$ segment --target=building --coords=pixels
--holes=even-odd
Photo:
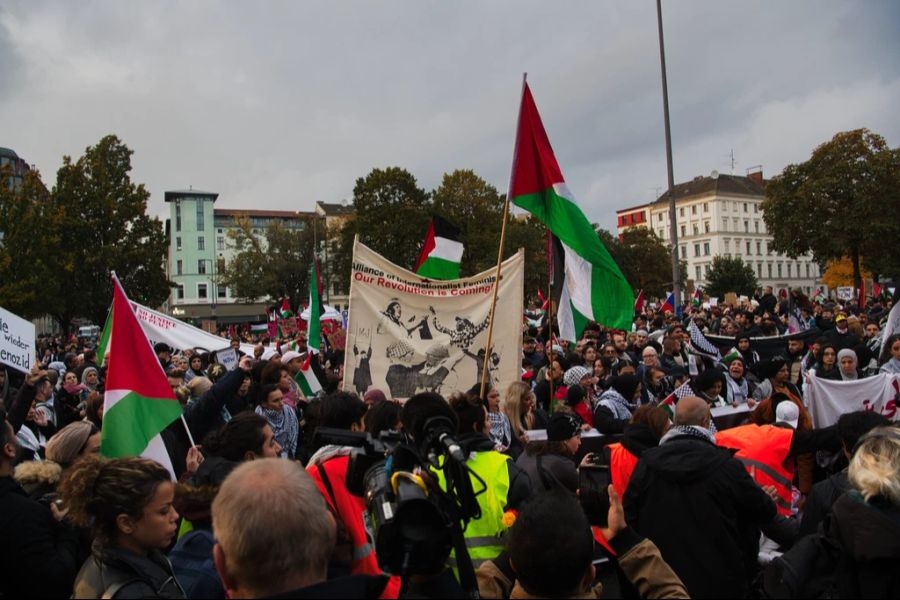
[[[21,186],[25,175],[31,168],[25,160],[20,158],[12,149],[0,147],[0,168],[9,167],[12,172],[9,182],[6,183],[10,188],[17,189]]]
[[[324,301],[338,310],[345,310],[349,308],[349,281],[344,281],[331,276],[329,257],[335,257],[341,242],[340,232],[346,222],[355,215],[355,209],[352,205],[344,204],[328,203],[316,201],[315,214],[324,220],[323,237],[320,242],[319,253],[320,264],[322,265],[322,279],[325,290]]]
[[[237,300],[230,289],[218,283],[219,275],[235,256],[235,249],[227,234],[238,227],[238,219],[249,218],[253,233],[264,243],[265,230],[273,220],[280,220],[289,228],[302,228],[314,213],[290,211],[218,209],[214,207],[218,193],[189,189],[165,192],[165,201],[170,205],[170,215],[166,222],[166,231],[170,241],[166,267],[168,277],[175,284],[166,307],[169,313],[182,319],[197,322],[205,322],[220,326],[236,323],[260,322],[266,320],[266,302],[245,303]]]
[[[687,277],[702,288],[714,256],[739,257],[754,270],[761,286],[772,286],[775,290],[799,288],[809,294],[815,291],[821,275],[818,263],[809,254],[795,259],[772,252],[772,237],[766,230],[761,204],[765,198],[763,172],[758,168],[746,176],[722,175],[714,171],[709,177],[700,176],[675,186],[673,193],[676,203],[676,220],[680,258],[687,263]],[[669,244],[669,196],[664,194],[650,204],[617,211],[618,234],[630,227],[649,227],[665,242]]]

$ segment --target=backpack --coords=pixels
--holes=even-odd
[[[169,559],[172,564],[176,578],[184,590],[187,598],[225,598],[225,589],[215,568],[212,555],[212,551],[215,541],[211,532],[203,529],[195,529],[182,536],[169,553]]]

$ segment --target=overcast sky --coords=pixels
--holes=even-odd
[[[132,179],[149,187],[153,214],[164,213],[163,191],[188,187],[219,192],[218,207],[311,210],[316,200],[335,202],[351,198],[355,180],[375,167],[400,166],[411,171],[425,190],[437,187],[444,172],[470,167],[503,192],[507,186],[522,76],[525,71],[567,182],[591,219],[613,229],[616,209],[650,201],[666,183],[656,12],[653,0],[560,2],[532,1],[256,2],[6,1],[0,6],[0,142],[37,167],[49,187],[65,153],[76,157],[106,134],[115,133],[134,151]],[[761,164],[767,177],[809,157],[812,148],[843,130],[865,126],[885,136],[892,146],[900,145],[900,3],[893,1],[685,1],[663,3],[676,183],[717,170],[736,173]]]

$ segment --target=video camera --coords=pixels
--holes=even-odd
[[[374,540],[379,566],[387,572],[398,575],[433,575],[443,570],[452,547],[465,553],[465,545],[456,543],[462,539],[462,524],[480,517],[480,507],[473,491],[464,453],[453,437],[452,421],[438,415],[426,421],[421,441],[414,442],[401,432],[382,431],[377,438],[370,434],[323,427],[317,428],[314,438],[316,444],[333,444],[352,447],[345,484],[350,493],[365,498],[367,526]],[[446,492],[437,483],[432,468],[444,473]]]

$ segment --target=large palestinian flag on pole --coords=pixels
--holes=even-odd
[[[464,246],[460,241],[460,229],[448,221],[439,216],[435,215],[430,223],[415,270],[417,274],[425,278],[447,280],[460,278],[460,265],[464,250]]]
[[[103,421],[101,433],[101,455],[112,458],[138,455],[155,460],[173,472],[172,464],[160,435],[165,428],[182,414],[182,409],[168,383],[165,373],[132,309],[119,281],[113,277],[113,300]]]
[[[633,290],[601,241],[596,232],[576,202],[563,177],[529,88],[524,84],[511,180],[510,198],[514,204],[528,211],[545,224],[560,242],[564,253],[564,280],[560,290],[554,290],[554,294],[559,294],[558,317],[561,339],[576,341],[590,320],[608,326],[630,331],[635,301]]]

